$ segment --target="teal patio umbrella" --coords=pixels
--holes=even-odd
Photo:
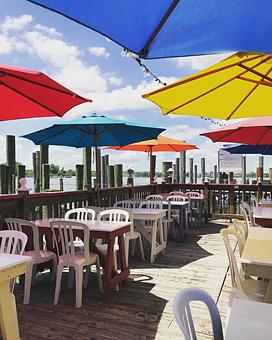
[[[67,146],[79,148],[86,147],[95,147],[96,155],[96,186],[99,190],[101,182],[99,167],[98,154],[97,149],[101,146],[121,146],[142,141],[149,139],[155,139],[159,134],[165,130],[164,128],[158,128],[125,121],[108,118],[104,116],[98,116],[94,114],[90,116],[84,116],[78,119],[61,122],[52,126],[23,136],[38,145],[52,145]]]

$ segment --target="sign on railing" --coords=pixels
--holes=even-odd
[[[218,153],[219,171],[222,172],[241,172],[242,170],[242,155],[238,154],[232,154],[223,149],[219,149]]]

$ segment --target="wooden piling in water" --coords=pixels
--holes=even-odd
[[[180,158],[176,158],[175,168],[175,172],[174,181],[176,183],[180,183]]]
[[[152,159],[152,163],[151,176],[153,182],[155,175],[156,177],[156,155],[151,155]]]
[[[197,166],[195,163],[194,168],[194,183],[197,183],[197,177],[198,175],[197,170]]]
[[[15,136],[11,135],[7,135],[6,138],[6,163],[9,168],[8,177],[8,192],[11,194],[15,193],[15,186],[16,166],[16,157],[15,140]]]
[[[59,186],[60,190],[59,188],[60,191],[64,191],[64,185],[63,178],[64,177],[60,176],[59,181]]]
[[[35,183],[36,192],[40,192],[40,180],[41,182],[40,173],[40,151],[36,151],[36,185]]]
[[[180,183],[186,183],[186,151],[182,151],[184,152],[180,152]]]
[[[114,185],[115,187],[119,187],[123,186],[123,165],[121,164],[115,164],[114,167]]]
[[[242,156],[242,184],[246,184],[247,183],[246,172],[246,156]]]
[[[203,156],[201,159],[201,175],[202,183],[206,182],[205,181],[205,159]]]
[[[42,183],[41,181],[42,187],[42,191],[44,191],[50,189],[50,165],[48,164],[44,164],[40,165],[42,166]]]
[[[32,158],[33,174],[33,188],[34,192],[37,192],[37,187],[36,189],[37,181],[37,165],[36,156],[36,152],[33,152],[32,154]]]
[[[7,166],[4,164],[0,164],[0,193],[3,194],[8,194],[8,180],[7,175],[8,177],[7,170]]]
[[[102,169],[101,164],[101,148],[97,148],[97,153],[96,162],[98,163],[96,167],[96,168],[98,172],[97,174],[96,172],[96,183],[98,183],[99,183],[99,187],[101,188],[101,180],[102,174],[101,167]],[[96,188],[97,184],[95,186]]]
[[[218,179],[218,172],[217,165],[214,165],[214,182],[217,183]]]
[[[189,161],[189,177],[190,183],[193,183],[193,178],[194,180],[193,175],[193,158],[190,158]]]
[[[17,180],[18,178],[17,184],[17,188],[21,187],[20,186],[19,180],[22,178],[25,178],[25,165],[18,165],[17,172],[18,175]]]
[[[167,161],[163,161],[165,162],[162,162],[162,174],[165,179],[166,179],[168,175],[167,170],[168,172],[168,169],[172,168],[172,162]]]
[[[114,166],[112,165],[108,165],[107,168],[107,180],[108,186],[109,188],[114,187]]]
[[[83,186],[84,190],[90,190],[92,186],[91,165],[92,158],[91,153],[92,150],[91,147],[85,147],[87,148],[83,148]]]
[[[50,188],[46,186],[50,185],[49,174],[49,169],[48,171],[47,167],[43,167],[44,164],[48,165],[49,168],[49,146],[47,145],[40,145],[40,160],[39,164],[40,180],[40,191],[46,190]]]
[[[81,164],[77,164],[76,167],[76,190],[78,191],[83,190],[83,180],[84,166]]]
[[[108,186],[107,169],[108,164],[109,166],[109,155],[106,155],[102,156],[102,184],[103,188],[107,188]]]

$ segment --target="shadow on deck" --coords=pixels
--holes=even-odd
[[[67,288],[67,282],[64,275],[62,283],[62,289],[58,306],[53,306],[54,283],[49,282],[49,277],[47,273],[39,275],[36,285],[31,288],[31,305],[22,305],[23,291],[21,286],[17,285],[15,291],[21,337],[23,339],[108,339],[181,339],[181,334],[173,318],[172,309],[172,303],[174,295],[183,288],[193,286],[203,288],[209,292],[216,301],[219,297],[227,268],[227,260],[225,256],[223,243],[218,232],[223,225],[211,223],[203,228],[191,228],[185,241],[179,243],[169,242],[166,252],[157,257],[155,264],[144,263],[136,258],[131,260],[131,274],[127,287],[121,287],[120,292],[114,292],[111,301],[107,303],[103,303],[99,294],[95,275],[91,275],[88,288],[83,290],[83,305],[81,309],[76,309],[74,303],[74,291]],[[201,306],[197,309],[197,323],[199,330],[199,339],[209,339],[208,317]],[[227,299],[228,288],[222,291],[225,295],[222,301],[222,307]],[[226,311],[222,308],[221,312],[224,321]]]

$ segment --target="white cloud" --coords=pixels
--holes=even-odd
[[[172,59],[177,65],[179,67],[183,69],[188,69],[192,71],[198,71],[206,68],[226,58],[233,53],[225,53],[223,54],[218,54],[201,56],[189,57],[184,57]]]
[[[35,29],[41,32],[49,35],[53,37],[62,37],[63,35],[62,33],[58,32],[55,28],[51,27],[48,27],[40,24],[36,24],[35,27]]]
[[[33,20],[32,16],[30,15],[25,14],[18,17],[13,17],[7,16],[4,21],[1,25],[0,28],[3,32],[11,31],[19,31],[25,29]]]
[[[119,77],[111,76],[108,78],[109,83],[112,85],[120,86],[123,82],[123,79]]]
[[[142,94],[149,92],[158,88],[159,87],[157,83],[153,81],[150,82],[144,81],[134,88],[130,85],[126,86],[122,88],[116,89],[110,92],[105,92],[91,93],[90,96],[94,101],[94,106],[97,111],[111,111],[119,109],[124,109],[133,110],[153,108],[156,106],[150,102],[142,98]],[[169,78],[163,77],[159,77],[165,82],[173,82],[177,79],[173,77]]]
[[[199,136],[199,134],[205,132],[206,130],[202,128],[197,128],[193,127],[188,124],[180,124],[178,125],[173,125],[167,128],[167,130],[162,134],[164,135],[175,138],[176,139],[184,141],[189,141],[189,140]]]
[[[91,47],[88,49],[89,53],[95,56],[99,57],[103,57],[107,58],[111,55],[110,54],[104,47],[93,46],[95,47]]]
[[[6,36],[2,34],[0,34],[0,54],[7,54],[11,52],[12,48],[12,44],[7,36]]]

